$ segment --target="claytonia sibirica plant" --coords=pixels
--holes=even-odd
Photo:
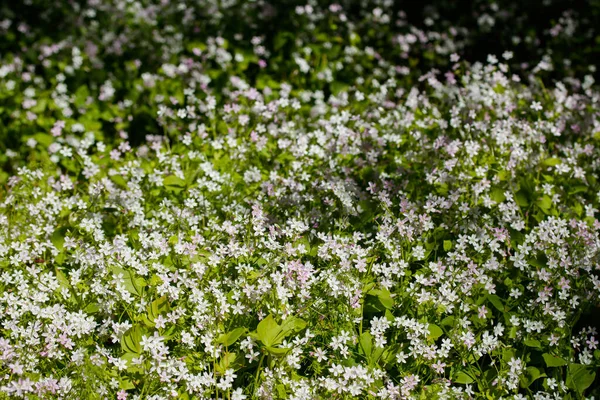
[[[444,21],[435,11],[417,26],[391,1],[325,3],[310,1],[285,8],[263,2],[114,1],[46,5],[47,15],[77,13],[73,28],[59,37],[41,37],[43,27],[29,25],[10,15],[0,23],[9,51],[0,57],[0,339],[0,398],[51,399],[514,399],[585,399],[599,394],[600,328],[600,96],[591,70],[579,77],[580,65],[558,80],[547,81],[556,60],[549,56],[525,66],[509,48],[480,60],[463,59],[477,38],[505,16],[495,3],[481,2],[473,31]],[[588,22],[568,10],[540,37],[566,40]],[[294,31],[260,32],[262,22],[290,18]],[[217,31],[220,24],[230,29],[236,20],[239,31]]]

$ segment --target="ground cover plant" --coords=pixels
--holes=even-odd
[[[596,83],[599,5],[595,1],[529,3],[472,1],[460,8],[455,2],[436,1],[423,5],[382,0],[326,2],[92,0],[71,2],[30,0],[0,7],[0,398],[55,399],[590,399],[599,395],[600,255],[600,95]],[[544,19],[527,14],[533,7]]]

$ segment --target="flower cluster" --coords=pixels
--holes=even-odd
[[[511,70],[512,51],[488,56],[485,62],[465,62],[457,55],[468,45],[469,31],[452,27],[437,32],[429,16],[419,29],[389,1],[365,2],[354,15],[345,3],[322,6],[316,0],[291,8],[299,34],[215,36],[196,42],[182,34],[200,27],[213,27],[239,15],[250,31],[278,10],[264,2],[202,2],[206,6],[117,0],[77,6],[79,30],[88,25],[90,30],[52,44],[37,39],[37,31],[21,24],[15,29],[32,42],[37,61],[24,48],[0,59],[0,120],[5,128],[0,208],[0,393],[10,398],[115,399],[351,399],[580,398],[598,390],[595,371],[600,365],[597,321],[600,293],[600,146],[600,94],[590,73],[544,85],[542,78],[552,62]],[[579,26],[569,11],[546,34],[558,38],[572,37]],[[476,18],[480,30],[493,29],[497,8],[492,6]],[[438,69],[409,61],[423,52]],[[179,26],[152,23],[181,19]],[[123,29],[103,31],[112,21]],[[128,60],[111,71],[106,65]],[[10,19],[0,29],[12,32]]]

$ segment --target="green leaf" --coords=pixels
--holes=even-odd
[[[64,243],[66,234],[68,229],[68,227],[61,227],[56,229],[53,233],[51,237],[51,241],[56,248],[60,251],[62,251],[64,247]]]
[[[521,374],[520,381],[520,386],[524,388],[528,388],[534,381],[540,378],[548,376],[537,368],[532,366],[526,367],[525,374]]]
[[[122,268],[113,265],[110,269],[117,276],[122,275],[123,283],[127,291],[132,294],[138,296],[142,296],[142,288],[146,285],[146,281],[142,277],[135,278],[133,273]]]
[[[369,359],[369,366],[373,367],[373,365],[374,367],[382,355],[385,349],[384,347],[378,347],[376,346],[372,351],[371,355]]]
[[[500,297],[496,295],[490,294],[491,295],[487,295],[487,298],[490,302],[498,311],[503,312],[505,311],[504,305]]]
[[[110,178],[112,181],[122,188],[126,188],[128,187],[128,183],[125,178],[121,175],[117,174],[113,175],[111,175]]]
[[[536,201],[536,205],[546,213],[549,211],[553,204],[552,200],[548,195],[544,195]]]
[[[429,324],[429,337],[436,339],[443,335],[443,330],[438,326],[434,324]]]
[[[181,400],[188,400],[190,399],[189,395],[186,391],[182,391],[186,389],[179,389],[178,395],[177,398],[179,398]],[[195,400],[195,397],[194,398]]]
[[[337,96],[341,93],[347,91],[349,86],[346,84],[342,82],[336,81],[334,81],[330,83],[330,89],[333,95]]]
[[[289,32],[279,32],[274,38],[274,48],[276,51],[281,49],[283,47],[290,37],[294,37],[292,36],[294,35]]]
[[[276,388],[278,396],[283,399],[288,398],[286,390],[285,385],[281,384],[277,384],[279,385],[276,385]]]
[[[507,362],[511,360],[512,358],[516,358],[516,353],[515,349],[509,347],[505,347],[507,348],[502,349],[502,360]]]
[[[455,324],[455,320],[456,320],[454,316],[447,316],[441,321],[441,325],[446,327],[448,328],[452,328]]]
[[[560,159],[555,157],[551,157],[544,160],[543,163],[546,166],[555,166],[562,163]]]
[[[541,343],[539,340],[533,339],[525,339],[523,342],[526,346],[534,348],[541,348]]]
[[[291,316],[291,317],[286,318],[283,322],[281,326],[282,332],[287,336],[288,333],[300,331],[306,327],[306,322],[302,319]]]
[[[268,352],[272,354],[277,356],[281,356],[287,354],[290,350],[290,348],[284,348],[269,346],[267,346],[266,349]]]
[[[386,367],[387,368],[392,368],[396,360],[396,355],[400,350],[402,347],[397,342],[396,344],[392,344],[388,346],[383,349],[384,350],[381,357],[381,360]]]
[[[372,350],[372,335],[367,331],[361,334],[359,339],[360,347],[362,351],[363,354],[368,358],[370,357]]]
[[[119,384],[119,387],[124,390],[128,390],[135,389],[135,385],[129,380],[127,379],[122,379]]]
[[[89,314],[93,314],[97,313],[100,309],[100,307],[98,303],[89,303],[83,310],[83,311]]]
[[[140,343],[142,337],[142,333],[141,329],[138,325],[134,325],[134,326],[124,333],[121,339],[121,347],[123,351],[127,353],[127,352],[136,354],[140,354],[142,350]]]
[[[242,327],[238,327],[240,328],[233,329],[232,331],[223,334],[218,337],[217,342],[220,343],[224,344],[226,346],[230,346],[236,342],[239,338],[240,336],[246,332],[246,328]]]
[[[40,144],[41,144],[46,147],[50,146],[54,141],[54,137],[48,134],[44,133],[38,133],[33,136],[33,138]]]
[[[588,187],[584,185],[579,185],[571,187],[568,193],[572,195],[575,194],[583,192],[586,192],[588,189]]]
[[[142,371],[142,366],[133,364],[132,361],[135,358],[139,358],[140,354],[128,352],[126,352],[120,356],[120,358],[127,361],[127,371],[129,372],[133,372],[133,373]]]
[[[568,364],[568,362],[562,358],[548,353],[544,353],[542,356],[545,362],[547,367],[558,367],[563,366]]]
[[[394,305],[394,301],[389,290],[385,289],[374,289],[369,292],[370,295],[376,296],[380,303],[387,309],[391,309]]]
[[[285,337],[292,333],[300,330],[306,328],[306,322],[301,319],[291,316],[286,319],[281,326],[276,322],[271,314],[258,323],[256,337],[267,347],[272,347],[282,342]]]
[[[271,346],[275,344],[275,340],[280,333],[281,332],[281,328],[276,322],[271,314],[270,314],[260,322],[257,327],[257,332],[259,340],[266,346]]]
[[[530,204],[529,203],[526,191],[520,190],[516,193],[515,198],[515,200],[517,204],[521,207],[526,207]]]
[[[470,384],[474,382],[474,378],[469,374],[466,373],[462,371],[457,371],[454,375],[453,381],[460,384]]]
[[[159,298],[153,301],[147,308],[147,313],[149,321],[153,323],[160,314],[168,312],[169,306],[168,299],[166,295],[164,295]]]
[[[185,181],[182,179],[174,175],[169,175],[163,179],[163,183],[167,190],[172,191],[177,191],[175,192],[181,191],[184,187],[185,189]]]
[[[231,368],[235,370],[239,369],[243,366],[244,362],[244,357],[242,354],[234,353],[225,353],[221,358],[217,366],[217,371],[221,374],[225,374],[226,370]]]
[[[490,197],[490,198],[496,202],[496,203],[500,203],[504,201],[506,198],[506,197],[503,190],[499,188],[494,188],[491,190]]]
[[[384,315],[389,322],[391,323],[395,321],[395,318],[392,312],[388,309],[386,309]]]
[[[444,240],[443,243],[443,247],[444,251],[448,252],[449,251],[452,249],[452,241],[448,240]]]
[[[75,106],[79,107],[83,107],[85,104],[89,95],[89,91],[86,85],[82,85],[77,90],[76,89],[74,102]]]
[[[80,173],[80,169],[75,160],[71,159],[63,158],[60,162],[63,167],[67,170],[71,172],[76,175]]]
[[[568,366],[567,377],[566,383],[569,388],[577,391],[580,395],[594,382],[596,374],[591,368],[585,365],[572,363]]]
[[[70,282],[64,273],[57,267],[55,267],[55,271],[60,287],[68,289],[71,287]]]

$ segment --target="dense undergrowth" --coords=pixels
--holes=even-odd
[[[426,6],[391,1],[329,2],[218,2],[89,0],[68,2],[28,1],[0,8],[0,342],[0,397],[37,399],[413,399],[581,399],[599,395],[600,220],[600,95],[595,86],[599,5],[594,2],[538,2],[541,21],[527,13],[534,3],[471,1],[463,6],[441,0]]]

